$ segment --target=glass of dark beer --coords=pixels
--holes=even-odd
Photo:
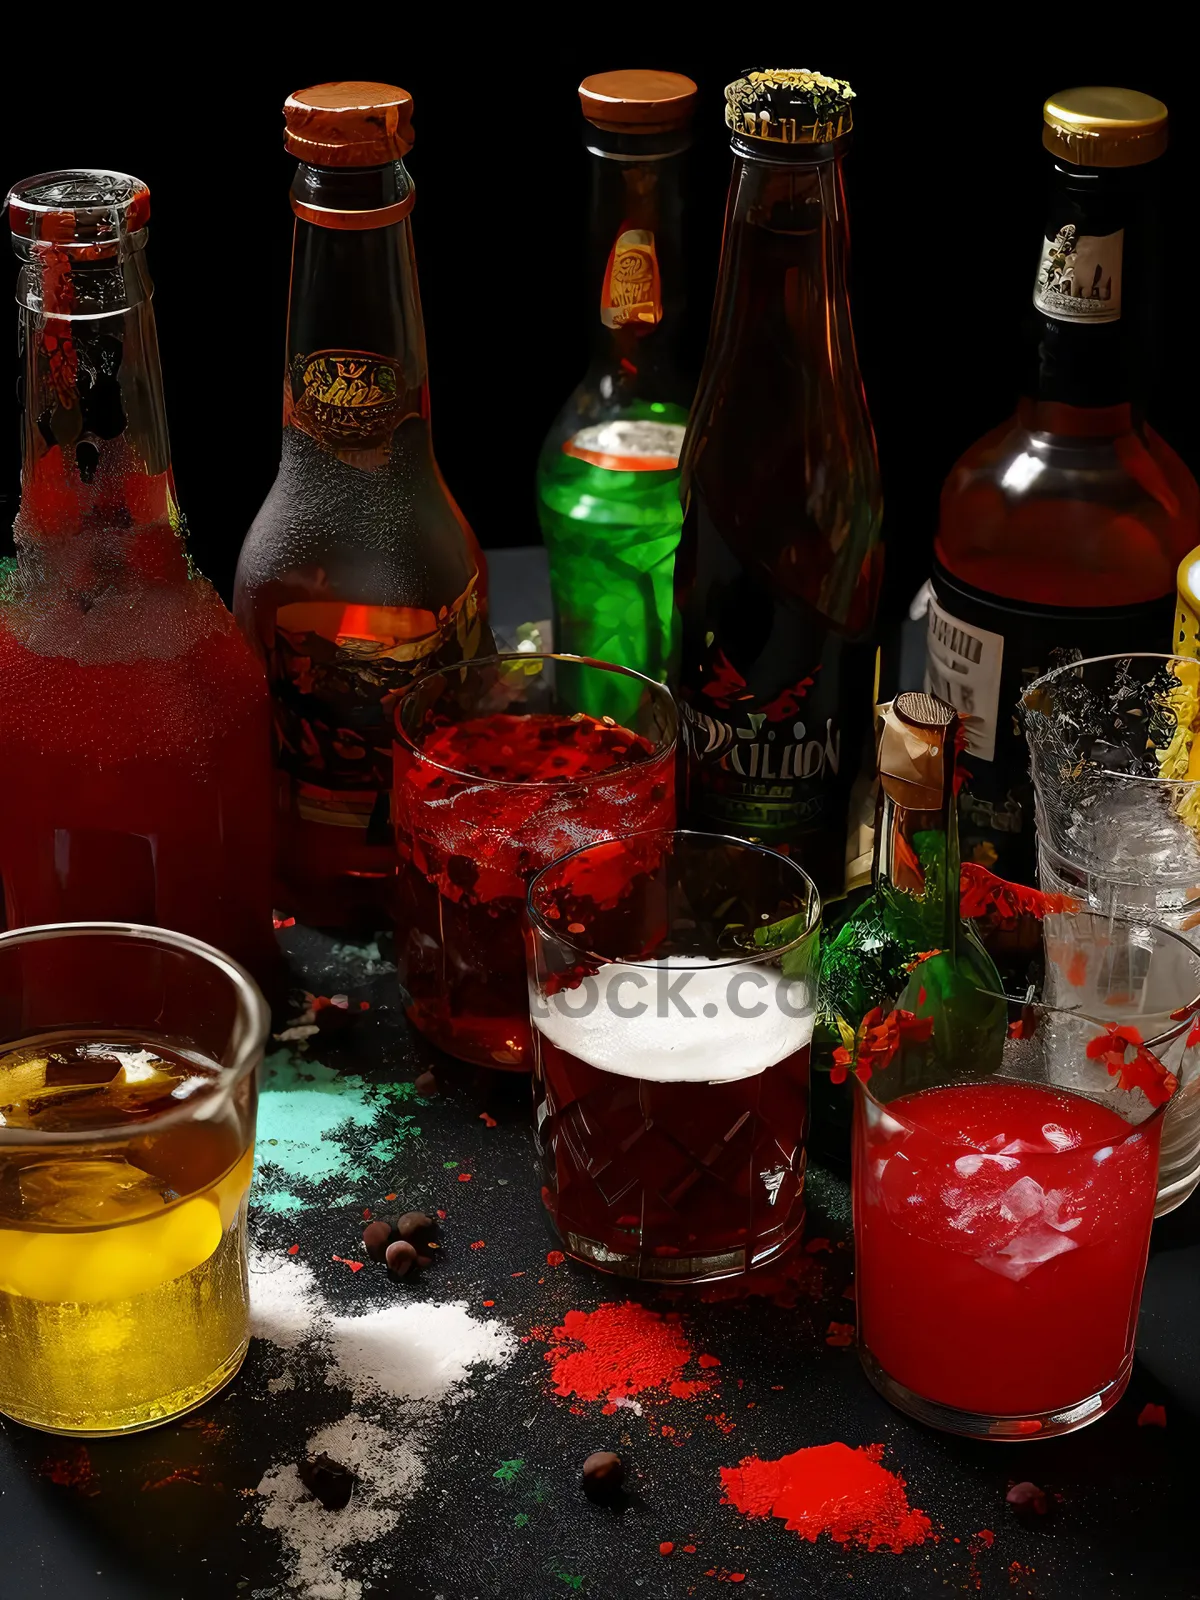
[[[525,893],[532,873],[579,846],[631,830],[673,827],[676,711],[668,690],[636,672],[578,657],[520,652],[468,662],[426,675],[406,694],[397,711],[394,753],[394,814],[400,860],[396,912],[402,978],[409,996],[408,1017],[421,1032],[454,1057],[492,1069],[529,1071],[531,1046],[526,984]]]
[[[726,836],[664,831],[637,834],[584,847],[538,872],[529,887],[530,985],[537,1140],[543,1171],[542,1197],[567,1252],[602,1271],[652,1281],[688,1282],[732,1276],[777,1258],[799,1239],[803,1227],[809,1064],[816,987],[820,901],[814,884],[796,864],[773,852]]]

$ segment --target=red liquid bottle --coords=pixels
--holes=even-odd
[[[1068,91],[1046,102],[1043,141],[1052,156],[1049,207],[1033,295],[1028,381],[1015,416],[977,441],[954,466],[943,489],[928,619],[925,687],[960,710],[968,738],[959,818],[963,856],[1015,879],[1033,882],[1033,818],[1027,752],[1013,713],[1024,686],[1049,668],[1073,657],[1169,649],[1177,565],[1200,537],[1200,494],[1193,476],[1171,448],[1141,420],[1134,403],[1139,347],[1146,341],[1157,246],[1152,225],[1156,159],[1166,149],[1167,110],[1159,101],[1131,91],[1093,88]]]
[[[192,567],[173,481],[145,247],[150,195],[144,184],[123,174],[83,170],[44,175],[17,185],[7,200],[15,247],[22,262],[18,291],[24,370],[25,431],[20,510],[14,527],[18,560],[0,595],[0,875],[7,926],[99,919],[152,924],[192,934],[231,954],[265,980],[275,968],[270,889],[269,704],[262,670],[215,591]]]
[[[309,924],[379,928],[390,914],[396,867],[391,815],[392,718],[405,687],[423,670],[490,649],[483,611],[485,570],[476,540],[441,477],[432,447],[425,342],[410,218],[416,191],[401,159],[412,146],[411,97],[401,88],[376,83],[334,83],[299,91],[285,103],[286,147],[300,162],[292,188],[295,234],[288,325],[282,457],[278,475],[245,540],[238,567],[234,606],[239,622],[267,663],[275,714],[278,833],[277,904]]]

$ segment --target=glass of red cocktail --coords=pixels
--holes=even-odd
[[[565,1248],[574,1257],[603,1271],[653,1281],[687,1282],[731,1276],[776,1258],[799,1239],[803,1224],[810,1041],[813,1027],[820,901],[812,881],[789,859],[739,840],[697,833],[660,831],[629,836],[583,848],[541,871],[529,885],[530,1003],[534,1032],[535,1127],[543,1174],[542,1197]]]
[[[1068,1432],[1102,1415],[1121,1397],[1132,1367],[1136,1324],[1155,1206],[1163,1115],[1177,1087],[1174,1075],[1144,1045],[1138,1028],[1032,1002],[1008,1002],[1009,1024],[950,1068],[935,1047],[937,1021],[916,1011],[897,1010],[867,1021],[846,1066],[857,1075],[853,1182],[859,1353],[870,1381],[895,1405],[924,1423],[977,1438],[1026,1439]]]
[[[436,1044],[459,1059],[496,1069],[529,1070],[531,1048],[525,965],[525,891],[531,874],[578,846],[636,829],[673,826],[676,708],[666,688],[628,669],[568,656],[518,652],[464,663],[423,677],[406,695],[396,714],[394,810],[400,859],[397,916],[402,976],[409,992],[409,1019]]]

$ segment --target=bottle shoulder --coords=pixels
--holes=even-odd
[[[1200,541],[1200,488],[1178,454],[1152,428],[1131,426],[1113,433],[1056,433],[1033,427],[1019,414],[977,440],[954,465],[943,488],[936,547],[939,560],[950,573],[984,592],[1046,605],[1103,606],[1151,601],[1173,591],[1178,561]]]

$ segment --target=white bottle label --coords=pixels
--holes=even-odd
[[[1118,320],[1121,313],[1121,278],[1123,243],[1123,229],[1104,236],[1079,235],[1074,224],[1064,224],[1053,239],[1047,238],[1041,253],[1033,297],[1035,307],[1044,315],[1067,322],[1105,323]]]
[[[1002,635],[960,621],[945,611],[931,594],[928,606],[925,690],[952,705],[960,713],[966,733],[966,746],[968,753],[986,761],[994,760],[1004,642]]]

